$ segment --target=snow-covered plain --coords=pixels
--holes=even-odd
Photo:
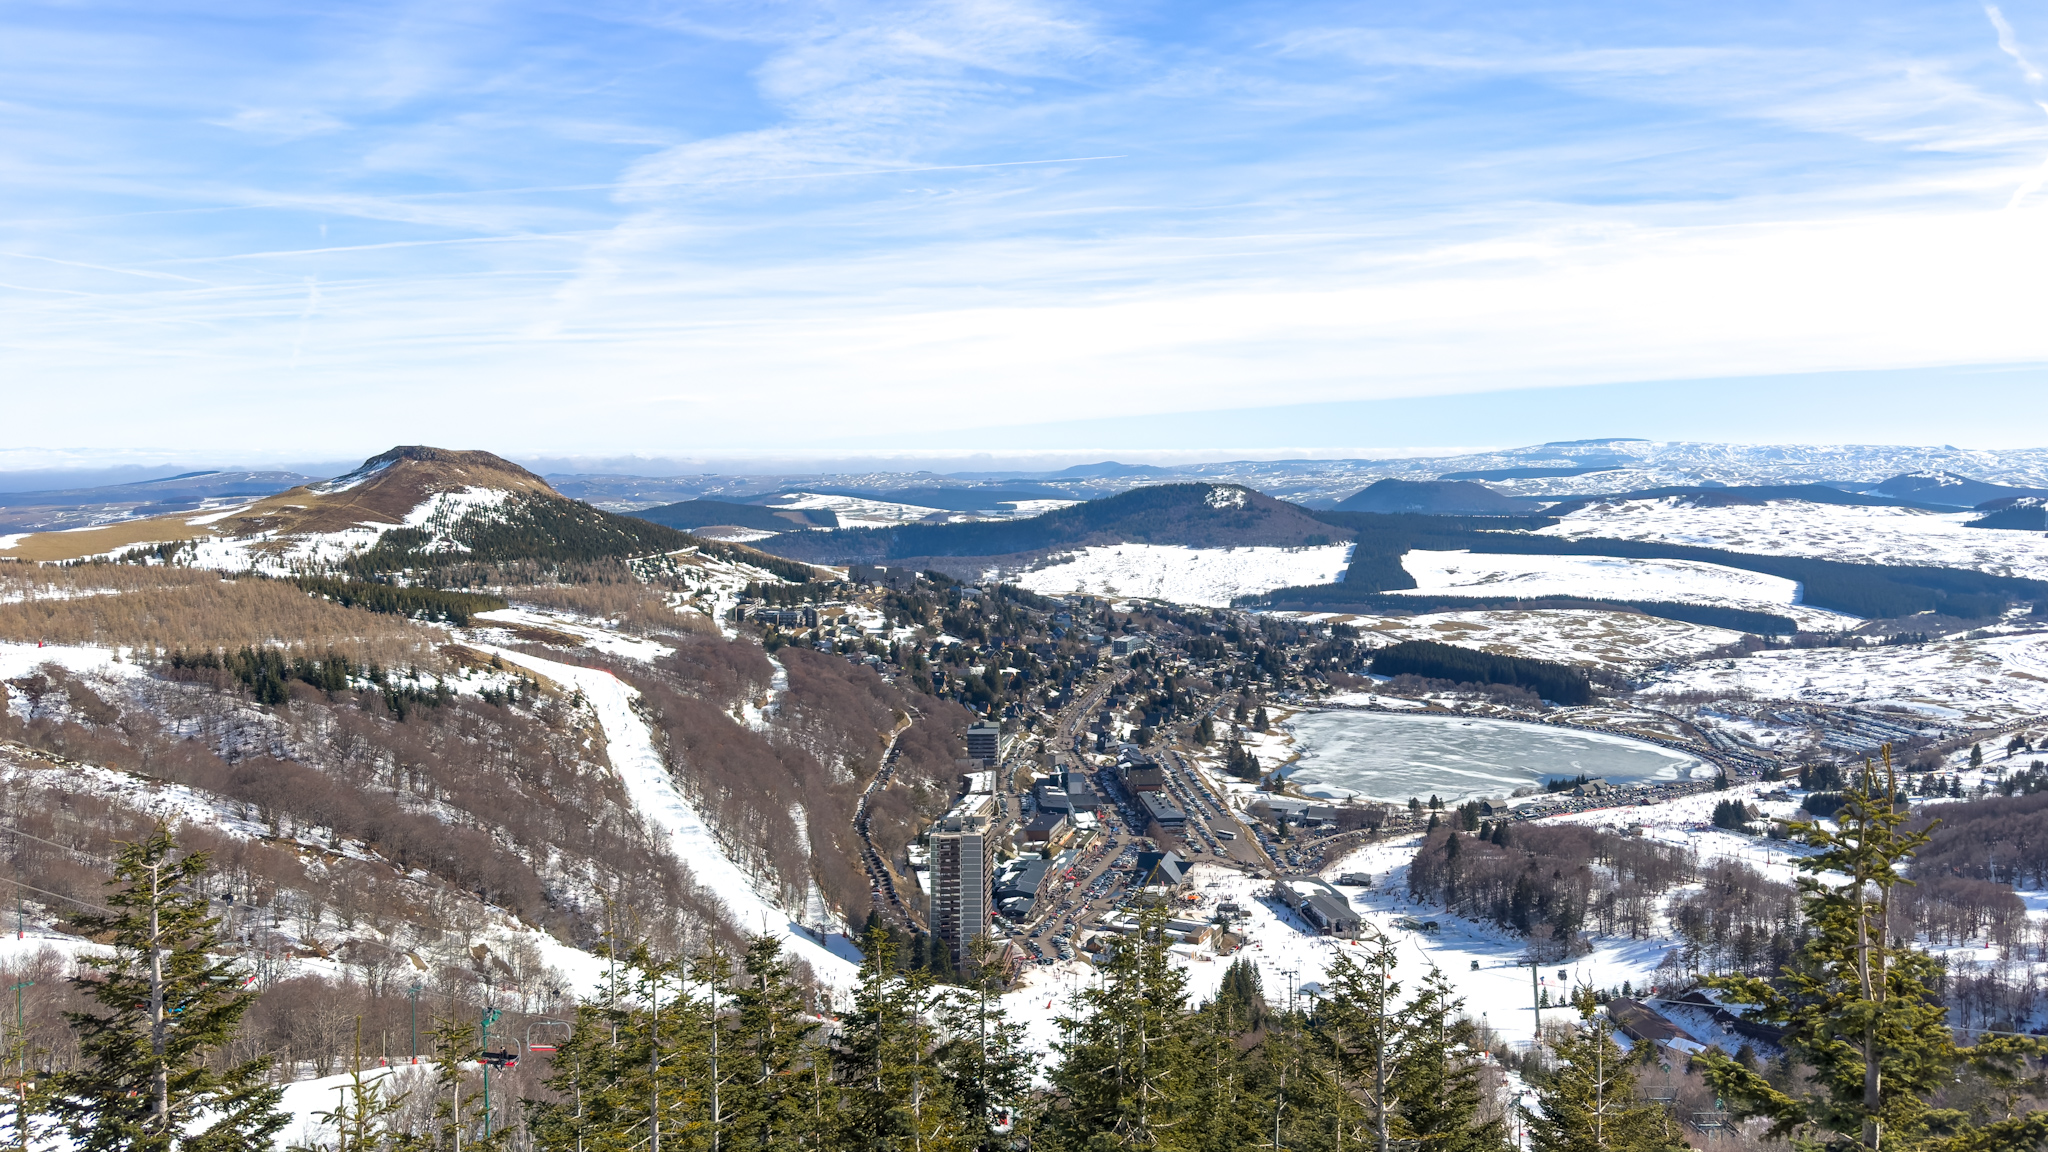
[[[796,493],[792,498],[771,505],[776,509],[820,509],[834,512],[842,528],[875,528],[922,521],[928,517],[945,515],[942,510],[914,505],[832,494]]]
[[[1747,693],[1758,698],[1839,703],[1892,701],[1957,710],[1978,722],[2014,720],[2048,711],[2048,633],[1934,640],[1924,644],[1859,648],[1790,649],[1758,652],[1747,658],[1700,663],[1668,672],[1647,690],[1654,694],[1696,692]]]
[[[1304,617],[1319,622],[1347,623],[1361,630],[1369,641],[1385,643],[1425,639],[1498,653],[1629,671],[1706,653],[1741,638],[1737,632],[1632,613],[1571,609],[1495,610],[1432,613],[1392,617],[1324,613],[1308,614]]]
[[[1083,593],[1131,598],[1166,600],[1188,605],[1227,606],[1234,598],[1294,585],[1326,584],[1340,579],[1350,561],[1351,544],[1296,548],[1266,547],[1203,549],[1166,545],[1122,544],[1090,547],[1009,577],[1022,587],[1044,594]]]
[[[1937,513],[1902,507],[1829,505],[1797,501],[1774,501],[1761,506],[1693,507],[1674,497],[1595,504],[1536,533],[1575,539],[1593,537],[1626,539],[1719,548],[1757,554],[1815,557],[1854,562],[1947,566],[2028,578],[2048,578],[2048,533],[1967,528],[1980,512]]]
[[[1390,590],[1387,595],[1414,595],[1541,598],[1562,596],[1622,600],[1651,600],[1737,607],[1789,615],[1804,626],[1838,628],[1849,618],[1798,604],[1799,584],[1793,580],[1701,562],[1588,556],[1550,556],[1415,550],[1403,555],[1402,564],[1419,585],[1413,590]]]

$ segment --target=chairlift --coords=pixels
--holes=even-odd
[[[560,1043],[567,1040],[573,1032],[573,1026],[567,1022],[556,1020],[541,1020],[528,1025],[526,1040],[526,1048],[529,1053],[540,1054],[551,1054],[557,1051]]]

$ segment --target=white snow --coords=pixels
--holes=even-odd
[[[858,975],[858,962],[851,944],[844,936],[829,936],[835,947],[827,948],[799,929],[794,917],[758,892],[747,873],[723,854],[709,825],[676,788],[656,747],[648,724],[634,708],[639,694],[608,672],[551,661],[498,648],[495,654],[580,691],[594,710],[605,733],[610,759],[638,813],[668,839],[673,856],[725,905],[733,923],[742,933],[765,932],[780,939],[787,953],[808,963],[821,981],[837,988],[850,987]]]
[[[436,493],[412,509],[404,519],[404,526],[416,528],[431,526],[439,527],[451,524],[473,511],[501,507],[513,493],[503,489],[466,487],[461,489]]]
[[[835,513],[842,528],[874,528],[917,522],[936,515],[945,515],[942,510],[914,505],[849,496],[809,493],[795,493],[794,498],[770,506],[776,509],[829,509]]]
[[[368,480],[391,466],[396,461],[383,461],[373,466],[361,469],[330,480],[313,484],[307,486],[309,490],[321,494],[332,494],[348,490]]]
[[[1853,648],[1786,649],[1758,652],[1747,658],[1697,664],[1670,672],[1647,690],[1653,693],[1715,692],[1751,694],[1759,698],[1840,703],[1891,701],[1963,710],[1980,721],[2018,719],[2048,711],[2048,633],[1934,640],[1924,644]]]
[[[142,670],[125,662],[126,649],[63,645],[42,645],[8,642],[0,642],[0,680],[25,677],[44,664],[54,664],[73,674],[93,674],[127,676],[142,676]]]
[[[1367,639],[1388,643],[1425,639],[1498,653],[1627,670],[1699,655],[1740,639],[1738,632],[1632,613],[1571,609],[1497,610],[1432,613],[1393,617],[1316,614],[1316,620],[1348,623],[1360,629]]]
[[[672,653],[674,649],[651,640],[629,636],[569,614],[517,607],[477,613],[473,618],[484,627],[491,625],[524,625],[561,632],[575,637],[592,649],[645,663]]]
[[[184,522],[190,526],[207,526],[251,508],[256,501],[251,500],[234,504],[227,507],[198,516],[187,518]]]
[[[1352,544],[1294,548],[1258,547],[1200,549],[1169,545],[1123,544],[1089,547],[1010,577],[1021,587],[1044,594],[1080,593],[1164,600],[1190,605],[1227,606],[1234,598],[1288,586],[1332,583],[1340,579],[1349,563]]]
[[[1414,550],[1402,556],[1403,567],[1417,580],[1417,589],[1388,591],[1388,595],[1416,595],[1535,598],[1561,596],[1623,600],[1651,600],[1729,606],[1789,615],[1804,625],[1810,620],[1825,621],[1828,628],[1839,627],[1849,618],[1798,605],[1799,585],[1795,580],[1700,562],[1587,556],[1549,556]]]
[[[1012,510],[1012,518],[1021,519],[1033,517],[1051,511],[1075,505],[1080,501],[1061,499],[1036,499],[1004,502],[1003,507]]]
[[[1598,503],[1536,533],[1571,538],[1602,537],[1682,544],[1769,555],[1806,556],[1854,562],[1948,566],[2037,579],[2048,578],[2048,533],[1967,528],[1965,524],[1983,515],[1976,512],[1939,513],[1904,507],[1827,505],[1798,501],[1773,501],[1762,506],[1692,507],[1675,498]]]

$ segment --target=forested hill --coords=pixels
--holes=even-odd
[[[883,564],[927,557],[1002,557],[1115,543],[1148,543],[1208,548],[1323,545],[1349,540],[1351,532],[1319,521],[1306,510],[1239,486],[1200,483],[1147,486],[1058,510],[1027,520],[938,525],[911,524],[881,529],[853,529],[787,534],[760,543],[759,547],[784,556],[813,562]]]
[[[1319,519],[1345,531],[1357,542],[1351,565],[1339,584],[1280,589],[1262,599],[1265,606],[1302,610],[1358,610],[1377,593],[1417,587],[1400,558],[1410,550],[1465,551],[1484,554],[1592,556],[1695,561],[1783,577],[1801,582],[1804,604],[1867,619],[1895,618],[1930,611],[1965,619],[1992,616],[2012,602],[2048,603],[2048,582],[1942,567],[1848,563],[1801,557],[1772,556],[1658,542],[1595,538],[1571,539],[1500,530],[1538,528],[1555,522],[1544,518],[1460,518],[1325,511],[1315,514]]]
[[[1537,502],[1502,495],[1478,483],[1466,481],[1408,481],[1389,478],[1380,480],[1335,505],[1335,510],[1386,513],[1457,513],[1491,515],[1513,515],[1538,511]]]

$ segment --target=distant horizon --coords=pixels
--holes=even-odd
[[[433,447],[489,451],[531,471],[553,478],[635,477],[669,479],[702,476],[762,477],[787,476],[849,477],[870,474],[945,479],[1007,473],[1043,476],[1072,468],[1109,463],[1169,470],[1258,464],[1359,465],[1434,460],[1451,461],[1536,450],[1547,446],[1580,447],[1604,442],[1713,447],[1890,450],[1927,453],[2048,454],[2048,447],[1982,448],[1965,445],[1895,443],[1737,442],[1706,440],[1664,440],[1616,436],[1477,446],[1329,449],[1077,449],[999,454],[940,449],[918,449],[860,454],[823,448],[779,454],[551,456],[502,452],[486,445],[447,442]],[[12,460],[46,450],[0,448],[0,491],[9,493],[141,483],[196,472],[288,472],[321,479],[343,474],[395,445],[384,445],[356,457],[319,460],[307,458],[231,459],[224,463],[167,453],[150,463],[94,463],[87,452],[64,453],[76,462],[54,467],[7,467]]]

